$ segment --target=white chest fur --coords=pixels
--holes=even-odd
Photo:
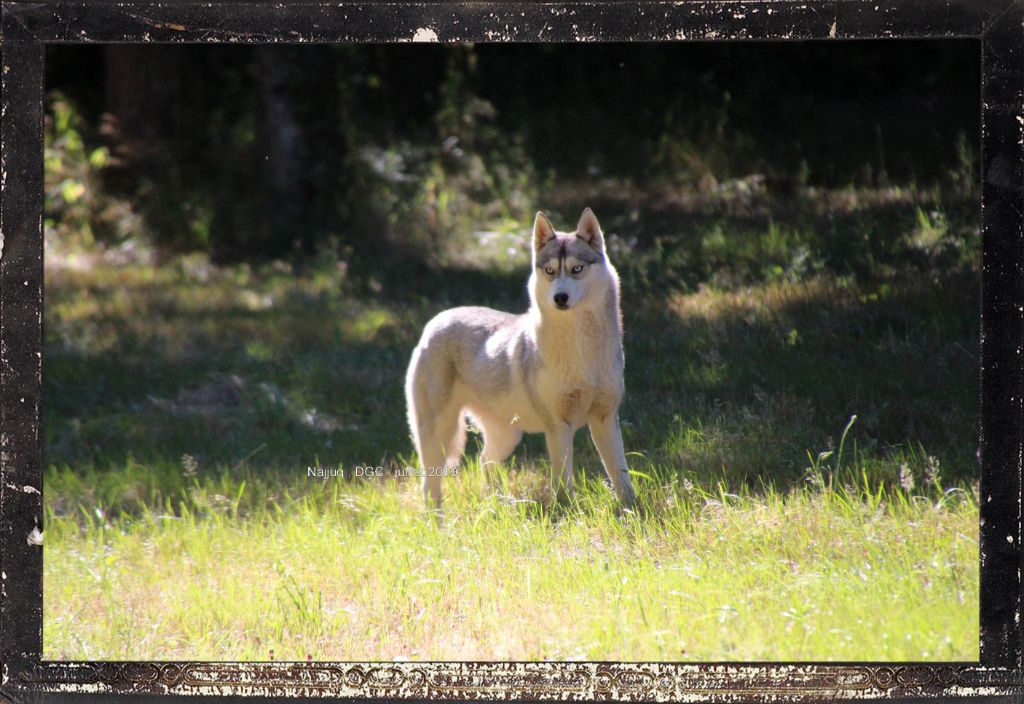
[[[556,312],[548,315],[537,327],[537,347],[542,361],[537,378],[538,394],[552,419],[564,422],[575,428],[582,426],[593,416],[603,417],[617,408],[623,394],[623,364],[621,334],[617,318],[600,311],[587,309],[560,314]]]

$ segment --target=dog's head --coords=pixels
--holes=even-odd
[[[605,298],[601,293],[614,283],[612,271],[607,261],[603,236],[598,220],[590,208],[585,208],[574,233],[557,232],[543,213],[537,212],[533,228],[533,270],[530,283],[531,294],[536,304],[544,310],[568,311],[581,305],[602,303]]]

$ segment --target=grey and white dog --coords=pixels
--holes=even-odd
[[[573,436],[586,423],[615,492],[623,505],[631,505],[636,498],[628,471],[617,413],[624,394],[624,361],[618,275],[607,257],[601,227],[590,208],[585,209],[574,233],[556,232],[543,213],[537,212],[532,236],[533,270],[527,285],[532,306],[521,316],[483,307],[459,307],[439,313],[426,326],[411,359],[405,384],[410,426],[423,471],[423,493],[428,506],[440,505],[442,468],[457,466],[464,448],[467,413],[483,432],[484,444],[480,460],[485,469],[509,458],[525,431],[545,433],[555,487],[562,497],[573,495]]]

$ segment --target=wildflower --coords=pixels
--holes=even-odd
[[[912,472],[906,463],[900,463],[898,467],[897,477],[900,485],[907,492],[913,490],[914,486],[914,478]]]
[[[937,486],[939,482],[939,478],[940,470],[939,461],[936,457],[929,455],[925,466],[923,480],[925,485],[931,487]]]

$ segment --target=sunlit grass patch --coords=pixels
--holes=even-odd
[[[543,507],[544,498],[530,491],[492,494],[471,467],[446,484],[449,501],[441,523],[423,512],[414,480],[317,481],[300,478],[276,489],[240,481],[194,482],[177,501],[133,515],[77,514],[47,517],[46,657],[102,658],[321,659],[785,659],[970,660],[977,655],[977,505],[969,494],[932,491],[920,495],[881,486],[847,484],[785,492],[703,487],[684,481],[639,480],[641,503],[635,513],[621,514],[604,485],[584,481],[575,507]]]

